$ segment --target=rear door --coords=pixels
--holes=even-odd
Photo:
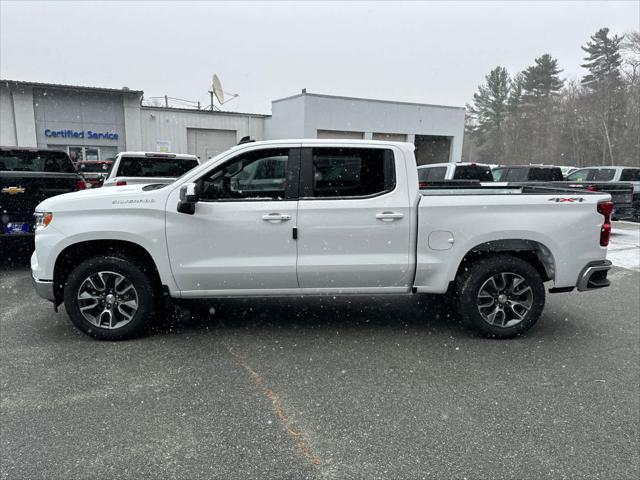
[[[297,269],[298,281],[301,288],[322,291],[337,291],[348,292],[352,289],[360,292],[386,290],[407,291],[410,280],[410,246],[411,212],[406,192],[397,187],[397,182],[406,181],[406,173],[402,168],[402,161],[397,162],[394,157],[402,153],[391,148],[357,147],[314,147],[302,149],[300,198],[298,208],[298,252]]]

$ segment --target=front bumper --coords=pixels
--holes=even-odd
[[[607,274],[613,264],[608,260],[597,261],[591,262],[585,266],[578,277],[577,286],[578,291],[586,291],[607,287],[611,284],[607,278]]]
[[[32,276],[32,280],[36,293],[41,297],[52,302],[55,302],[54,285],[53,281],[47,281],[39,280]]]

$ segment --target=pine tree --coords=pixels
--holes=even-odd
[[[582,80],[582,85],[586,87],[592,92],[590,104],[593,112],[593,117],[597,122],[597,128],[602,134],[602,158],[603,162],[608,159],[614,165],[616,138],[619,133],[619,122],[616,118],[619,112],[624,110],[624,98],[623,85],[620,73],[622,62],[620,50],[623,37],[615,35],[609,38],[609,28],[602,28],[594,34],[586,45],[580,48],[588,54],[582,67],[588,69],[589,73]]]
[[[558,97],[565,81],[558,76],[562,71],[558,66],[558,61],[549,54],[544,54],[534,60],[534,65],[529,66],[522,74],[523,99],[522,104],[522,127],[527,133],[526,138],[521,140],[522,155],[526,163],[555,163],[555,147],[556,143],[554,124],[556,117],[555,112],[558,102]]]
[[[485,84],[479,86],[473,97],[473,105],[468,106],[471,119],[472,132],[480,149],[480,156],[493,162],[500,161],[504,151],[503,130],[508,113],[508,101],[510,89],[510,81],[508,72],[504,67],[498,66],[491,71],[485,78]]]
[[[610,38],[608,28],[601,28],[592,36],[590,41],[585,45],[580,48],[589,55],[585,59],[586,63],[580,66],[589,70],[590,73],[583,77],[582,84],[596,90],[604,83],[611,85],[620,82],[620,68],[622,64],[622,58],[620,52],[620,48],[623,37],[616,35]]]
[[[547,53],[534,60],[535,64],[527,68],[523,73],[523,88],[525,97],[539,99],[543,97],[548,97],[559,92],[565,82],[558,77],[562,70],[558,68],[557,60]]]

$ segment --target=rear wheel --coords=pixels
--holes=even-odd
[[[521,259],[510,255],[497,255],[478,260],[468,266],[457,282],[458,309],[463,322],[486,336],[497,338],[512,338],[530,329],[539,319],[545,303],[545,292],[543,280],[538,272],[532,265]]]
[[[64,304],[71,321],[82,331],[98,339],[115,340],[134,337],[141,334],[154,313],[155,293],[151,279],[144,269],[123,256],[93,257],[83,262],[70,273],[64,289]]]

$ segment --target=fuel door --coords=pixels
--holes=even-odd
[[[452,232],[448,231],[434,231],[430,233],[428,239],[428,243],[429,247],[433,250],[446,250],[451,249],[454,243],[454,236]]]

